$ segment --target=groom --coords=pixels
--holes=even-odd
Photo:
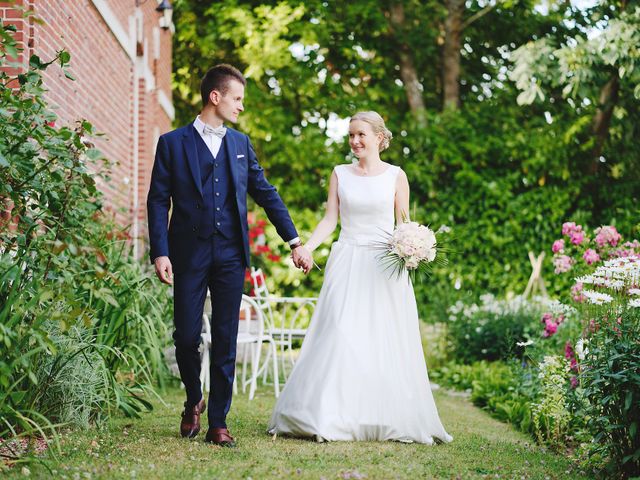
[[[180,428],[182,437],[194,438],[200,430],[200,416],[205,407],[199,376],[200,364],[199,348],[204,304],[208,288],[211,294],[212,315],[211,322],[212,339],[210,375],[212,388],[209,396],[208,417],[209,427],[205,441],[224,446],[235,447],[235,441],[227,429],[226,416],[230,408],[234,375],[239,312],[246,269],[250,264],[247,217],[247,193],[263,208],[278,233],[291,247],[294,264],[308,273],[312,263],[310,255],[302,245],[288,211],[275,188],[267,181],[248,137],[233,129],[224,127],[223,122],[235,123],[242,111],[246,79],[234,66],[222,64],[210,69],[201,81],[202,111],[192,123],[161,136],[158,141],[147,204],[150,241],[150,257],[159,280],[174,287],[174,340],[180,376],[186,390],[186,398]]]

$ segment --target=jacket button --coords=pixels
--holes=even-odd
[[[197,232],[198,231],[198,227],[196,226],[193,227],[193,232]]]

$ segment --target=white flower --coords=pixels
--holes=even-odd
[[[621,290],[624,286],[624,282],[621,280],[619,280],[605,279],[604,284],[607,288],[610,288],[617,291],[617,290]]]
[[[638,288],[632,288],[628,290],[628,293],[631,295],[640,295],[640,289]]]
[[[585,344],[587,344],[588,340],[583,339],[585,338],[580,338],[576,343],[575,347],[575,351],[578,357],[581,361],[583,361],[588,353],[588,348],[586,348]]]
[[[451,232],[451,228],[449,226],[445,225],[441,225],[439,229],[436,232],[436,234],[441,233],[447,233]]]
[[[590,275],[585,275],[587,276],[580,277],[576,277],[575,280],[578,283],[589,284],[593,284],[594,282],[594,280],[592,276]]]
[[[534,343],[533,340],[529,339],[528,341],[524,342],[517,342],[516,345],[520,347],[525,347],[533,344]]]
[[[592,304],[601,305],[605,303],[610,303],[613,299],[613,297],[605,293],[602,293],[589,290],[583,290],[582,293]]]
[[[628,304],[631,307],[636,308],[640,308],[640,299],[632,299],[634,300],[630,300]]]

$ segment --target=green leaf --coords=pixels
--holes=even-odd
[[[30,56],[29,63],[32,68],[34,68],[38,69],[42,68],[43,64],[39,56],[34,54]]]
[[[99,149],[93,148],[88,148],[85,153],[89,159],[95,161],[103,158],[103,154],[102,153]]]
[[[64,72],[65,77],[73,81],[75,81],[75,79],[74,75],[70,73],[67,69],[63,69],[63,74]]]
[[[59,59],[61,63],[62,67],[63,66],[69,62],[71,57],[68,51],[63,50],[59,52]]]
[[[5,44],[4,46],[7,56],[15,58],[19,57],[18,56],[18,49],[13,45],[9,44]]]
[[[40,303],[43,303],[47,301],[52,299],[54,297],[54,293],[53,290],[45,290],[40,294],[40,298],[39,299]]]
[[[9,167],[10,165],[9,163],[3,154],[0,151],[0,167]]]

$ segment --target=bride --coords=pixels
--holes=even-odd
[[[304,248],[312,252],[335,230],[339,215],[341,223],[340,237],[332,246],[319,299],[298,359],[275,407],[270,421],[269,432],[318,440],[399,441],[432,444],[435,438],[445,443],[453,440],[441,423],[431,391],[422,348],[416,303],[412,286],[406,275],[398,278],[381,268],[375,243],[383,240],[382,232],[392,232],[395,220],[408,219],[409,185],[404,171],[379,159],[380,152],[388,147],[392,135],[377,112],[359,112],[349,120],[349,144],[359,163],[335,167],[331,175],[326,213]],[[307,272],[311,265],[302,265]]]

